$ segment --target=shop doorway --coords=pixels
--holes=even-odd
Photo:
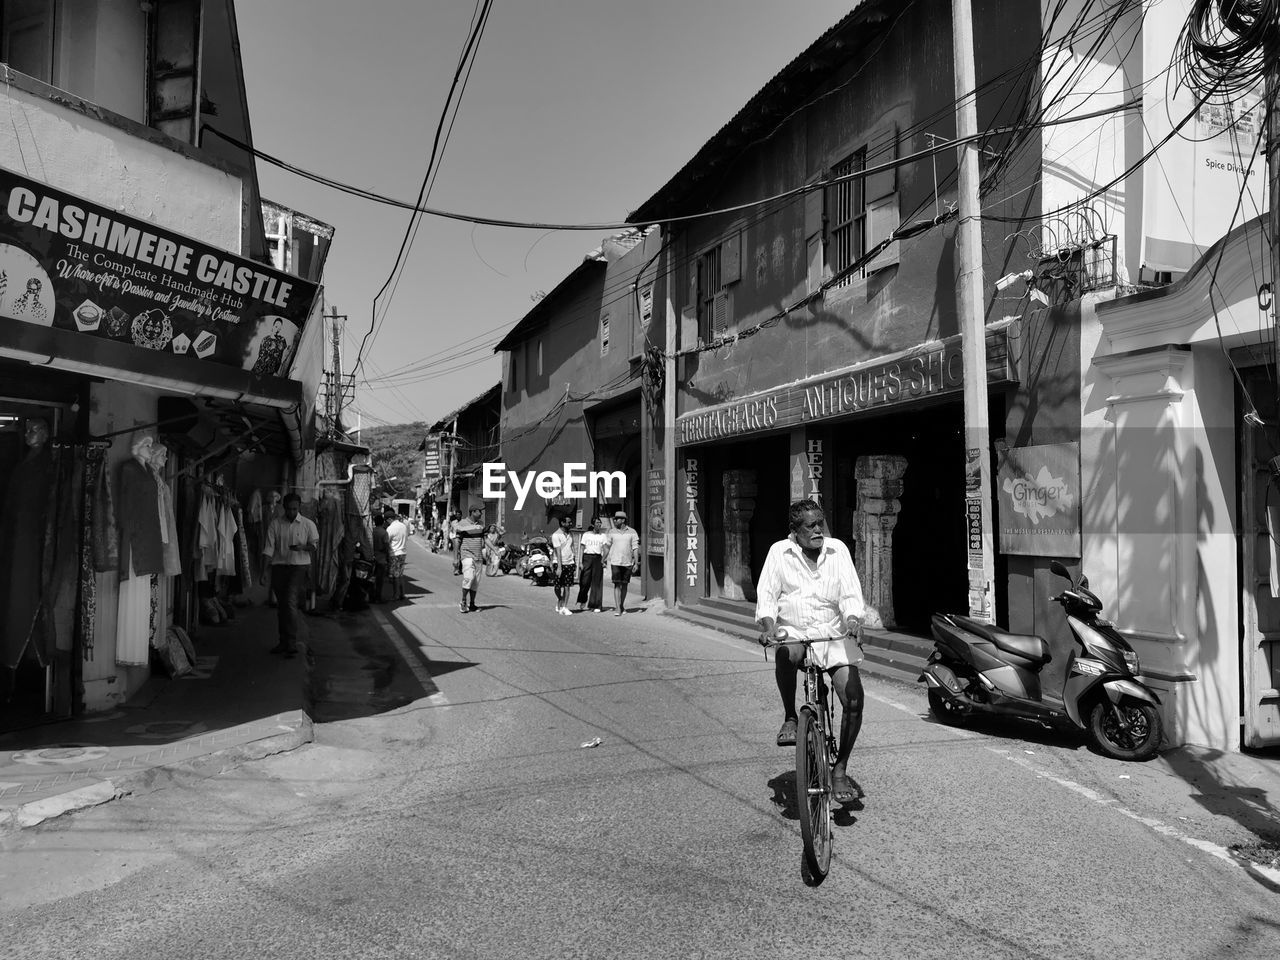
[[[0,591],[0,732],[23,728],[42,721],[72,715],[72,649],[60,649],[49,632],[50,614],[41,612],[40,596],[47,577],[42,567],[53,478],[49,449],[63,429],[63,410],[58,406],[4,400],[0,405],[0,551],[7,565]],[[59,509],[77,510],[76,497],[67,486],[65,495],[74,502],[59,505]],[[33,445],[33,436],[42,430],[44,439]],[[64,534],[58,541],[65,548],[70,542]],[[65,612],[60,622],[66,626]]]
[[[859,455],[898,455],[907,460],[899,511],[892,539],[892,572],[896,630],[928,636],[930,617],[935,611],[968,611],[967,552],[963,475],[964,439],[961,403],[947,402],[916,410],[860,420],[836,429],[834,443],[836,474],[833,535],[851,544],[857,488],[854,470]],[[1003,415],[992,398],[992,420],[1002,423]]]
[[[790,502],[788,467],[790,455],[789,435],[781,434],[753,439],[749,442],[706,447],[701,450],[705,488],[702,505],[707,541],[707,596],[749,602],[754,600],[754,584],[758,582],[770,545],[788,535],[788,509]],[[750,499],[749,517],[745,510],[734,517],[726,517],[726,493],[729,482],[754,485],[754,495],[743,499]]]

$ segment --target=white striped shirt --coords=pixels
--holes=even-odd
[[[848,548],[838,540],[826,536],[815,566],[805,557],[801,548],[790,538],[773,544],[768,553],[757,587],[756,621],[773,618],[777,626],[786,626],[793,633],[809,639],[836,638],[845,635],[842,619],[862,619],[865,611],[859,579]]]

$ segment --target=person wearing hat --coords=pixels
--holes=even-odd
[[[615,616],[622,616],[628,585],[632,575],[639,572],[640,547],[638,533],[627,524],[627,514],[620,509],[613,516],[613,525],[606,535],[608,540],[605,551],[606,561],[610,568],[614,587],[615,607]]]

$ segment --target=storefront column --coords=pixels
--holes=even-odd
[[[742,469],[724,471],[724,522],[725,552],[722,596],[727,599],[755,601],[756,597],[752,573],[750,541],[750,523],[755,511],[757,487],[755,470]]]
[[[892,554],[892,536],[900,508],[899,498],[903,490],[902,478],[908,465],[905,457],[890,455],[860,456],[855,463],[855,476],[857,483],[857,508],[854,514],[854,559],[866,605],[865,625],[875,628],[893,628],[896,624],[893,601]]]

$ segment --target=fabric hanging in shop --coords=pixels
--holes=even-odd
[[[119,557],[112,555],[108,566],[99,566],[99,562],[106,559],[105,546],[109,541],[114,552],[115,536],[114,516],[107,517],[109,521],[104,528],[103,512],[111,514],[111,504],[105,469],[105,448],[91,445],[86,454],[82,485],[82,508],[79,581],[79,626],[82,655],[86,661],[92,661],[96,634],[97,571],[115,568]]]
[[[108,475],[105,465],[105,447],[90,447],[87,460],[89,468],[86,473],[86,523],[89,534],[85,539],[91,552],[90,559],[92,570],[99,572],[117,571],[119,567],[119,543],[115,512]]]
[[[218,505],[217,518],[217,573],[233,577],[236,573],[236,566],[235,545],[236,523],[228,502],[220,498]]]
[[[340,558],[339,551],[343,536],[343,514],[342,503],[334,495],[326,495],[319,502],[317,514],[317,523],[320,541],[318,549],[313,557],[313,575],[317,592],[327,596],[336,586],[338,567]]]
[[[52,452],[54,468],[46,514],[41,587],[42,615],[38,626],[41,637],[33,638],[33,644],[43,642],[44,662],[56,650],[67,652],[71,651],[76,617],[76,592],[78,584],[78,548],[83,476],[81,461],[85,453],[85,447],[54,443]]]
[[[120,532],[119,567],[123,576],[165,573],[163,545],[161,537],[155,476],[149,467],[141,464],[135,456],[125,461],[120,468],[120,475],[117,519]]]
[[[122,665],[147,666],[149,660],[152,584],[150,575],[140,574],[120,581],[117,620],[116,651],[115,663]]]
[[[182,573],[182,562],[172,496],[167,482],[158,469],[153,465],[158,497],[158,509],[161,534],[164,574],[171,576]]]
[[[241,582],[239,592],[247,592],[252,586],[255,581],[247,537],[246,525],[243,521],[243,514],[239,504],[232,500],[231,507],[232,515],[236,524],[235,545],[237,560],[237,569]]]
[[[8,576],[0,578],[0,653],[4,665],[12,669],[19,665],[32,637],[39,614],[46,512],[48,504],[48,490],[53,471],[52,453],[47,442],[30,451],[13,472],[6,495],[0,506],[0,554],[10,566]]]

